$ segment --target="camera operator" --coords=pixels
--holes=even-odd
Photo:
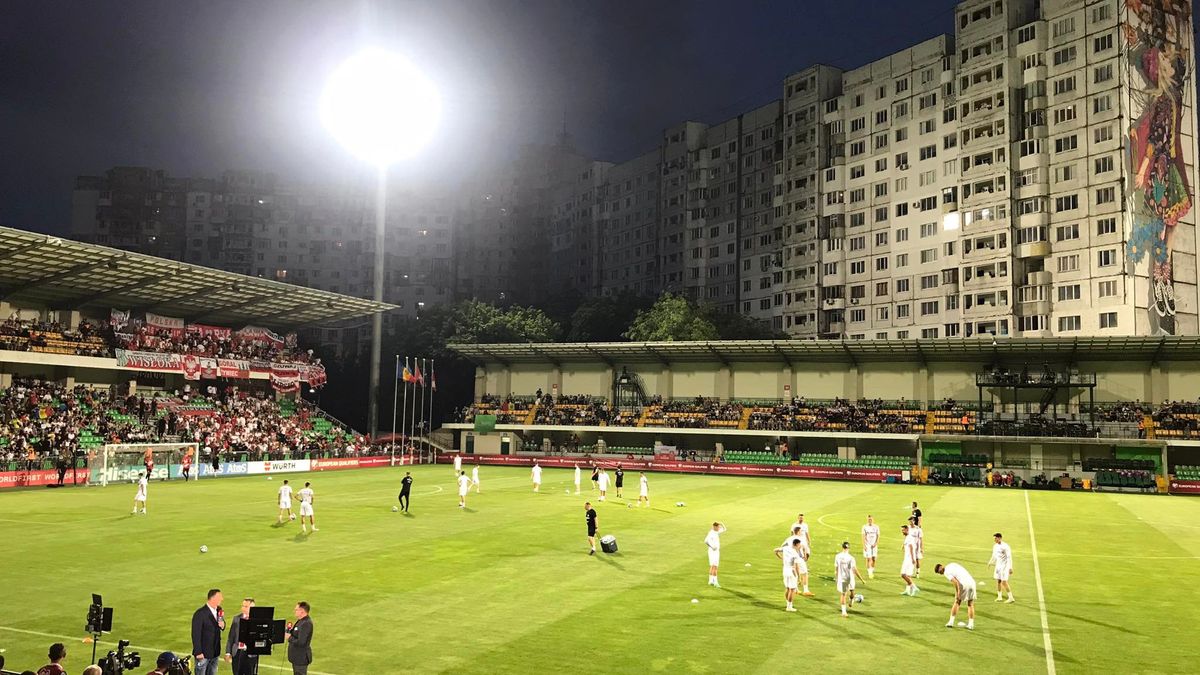
[[[241,626],[242,622],[249,619],[250,610],[255,604],[254,598],[245,598],[242,603],[240,614],[233,617],[229,630],[225,652],[225,662],[232,662],[233,675],[253,675],[257,670],[258,655],[247,654],[247,646],[241,639]]]
[[[181,660],[172,652],[163,652],[157,657],[155,669],[146,674],[149,675],[190,675],[186,662]]]

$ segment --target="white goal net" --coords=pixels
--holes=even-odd
[[[149,481],[184,479],[184,468],[189,469],[190,479],[200,477],[198,444],[194,443],[136,443],[132,444],[105,444],[89,461],[89,480],[91,484],[106,485],[113,482],[136,482],[140,474],[149,468]]]

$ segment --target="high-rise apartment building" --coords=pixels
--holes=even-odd
[[[529,304],[568,294],[671,293],[764,320],[797,338],[896,339],[1013,335],[1030,336],[1200,334],[1194,201],[1196,155],[1191,3],[1185,0],[967,0],[956,7],[954,30],[850,71],[817,64],[785,78],[781,98],[719,123],[684,122],[664,129],[656,148],[623,163],[597,162],[572,147],[565,134],[553,145],[527,147],[501,175],[445,191],[453,198],[404,199],[389,221],[389,299],[413,312],[424,302],[463,297]],[[75,195],[76,233],[90,240],[356,294],[370,292],[369,269],[350,263],[371,252],[370,204],[359,193],[323,192],[277,185],[270,175],[229,173],[218,179],[174,179],[159,170],[115,169],[102,178],[80,178]]]

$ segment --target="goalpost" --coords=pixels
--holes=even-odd
[[[198,443],[131,443],[127,444],[105,444],[89,461],[89,484],[106,486],[109,482],[135,482],[141,472],[145,472],[145,457],[148,449],[153,460],[153,470],[148,480],[164,480],[182,478],[181,466],[185,456],[190,454],[191,464],[190,476],[198,479],[200,475]]]

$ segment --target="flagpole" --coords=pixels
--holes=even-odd
[[[391,465],[395,467],[395,442],[397,409],[397,405],[401,383],[399,378],[400,372],[399,355],[395,354],[395,361],[394,384],[393,411],[392,428],[391,449]]]
[[[432,442],[433,401],[436,393],[435,385],[436,381],[434,367],[434,359],[431,358],[429,362],[430,386],[429,400],[428,437],[431,454],[436,455],[436,449]]]
[[[422,434],[424,433],[425,411],[425,405],[424,407],[426,384],[425,380],[426,374],[423,367],[422,377],[419,383],[421,390],[421,420],[419,424],[418,431]],[[425,366],[425,358],[421,358],[422,366]],[[424,451],[424,440],[422,440],[422,451]]]
[[[402,374],[400,387],[401,386],[403,390],[404,405],[402,407],[402,418],[400,430],[403,432],[405,428],[405,421],[407,417],[407,404],[408,390],[406,378]],[[403,373],[406,375],[408,370],[408,358],[406,355],[405,360],[405,364]],[[405,443],[406,437],[402,436],[402,443]],[[408,448],[406,444],[404,448]]]
[[[416,357],[413,357],[413,368],[414,372],[413,377],[413,412],[408,415],[408,442],[413,444],[413,439],[416,435],[415,429],[416,427],[416,376],[415,372],[416,368]],[[415,443],[408,448],[416,449]]]

